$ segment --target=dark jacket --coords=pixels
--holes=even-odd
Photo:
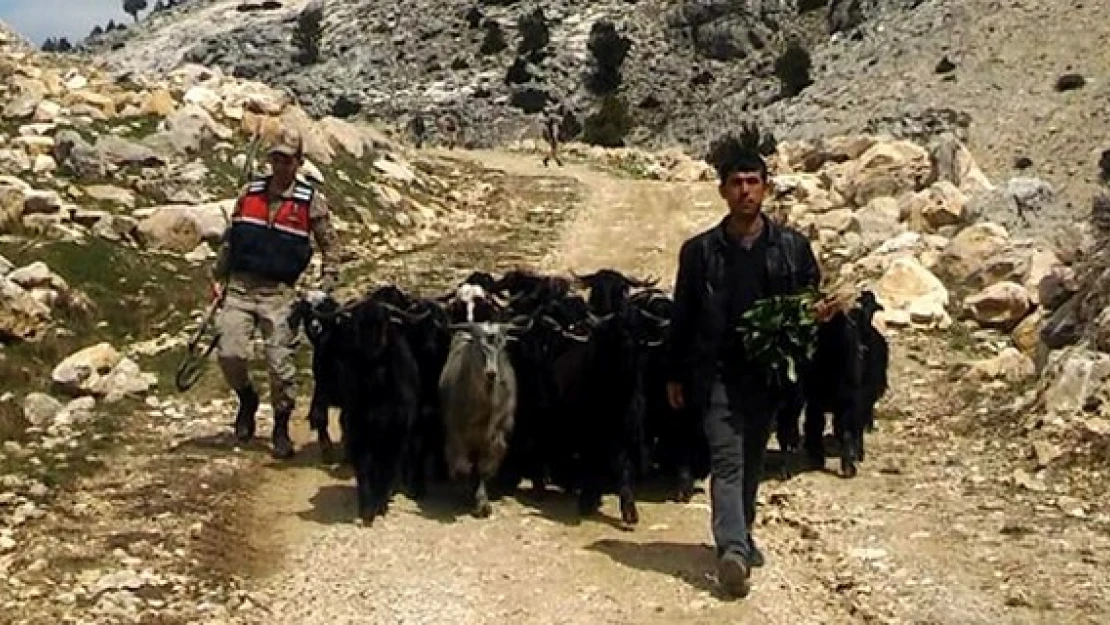
[[[725,228],[727,217],[716,226],[686,241],[681,248],[674,292],[675,306],[667,345],[670,367],[669,380],[685,384],[688,400],[700,405],[701,395],[707,395],[716,372],[722,344],[726,339],[726,329],[736,324],[742,311],[729,311],[730,285],[733,271],[731,263],[731,246]],[[791,295],[809,288],[817,289],[820,283],[820,270],[807,238],[795,229],[777,224],[764,216],[765,222],[765,296]]]

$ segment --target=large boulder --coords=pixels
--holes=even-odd
[[[25,187],[6,184],[4,181],[0,181],[0,233],[7,232],[10,228],[19,224],[23,215],[25,202]]]
[[[1032,306],[1028,291],[1020,284],[1012,282],[1000,282],[989,286],[965,301],[965,309],[979,324],[985,327],[996,327],[1011,329],[1027,315]]]
[[[1020,382],[1033,377],[1036,372],[1033,360],[1027,355],[1015,348],[1007,347],[995,357],[973,362],[964,377],[974,381],[981,381],[1004,380],[1010,382]]]
[[[992,191],[994,187],[978,166],[970,152],[952,132],[943,132],[935,141],[930,149],[931,174],[928,181],[932,184],[938,181],[947,181],[969,196],[979,193]]]
[[[907,221],[914,230],[925,232],[935,232],[945,227],[962,225],[966,220],[966,208],[967,198],[957,187],[950,182],[942,180],[919,192],[906,195],[902,206],[903,220]]]
[[[871,250],[880,247],[884,242],[891,240],[905,232],[905,226],[900,223],[900,210],[898,200],[888,197],[883,197],[874,199],[854,214],[865,248]]]
[[[93,386],[110,373],[124,357],[108,343],[103,342],[83,349],[66,358],[53,369],[51,376],[53,383],[64,392],[73,395],[87,394],[91,391]]]
[[[234,206],[234,199],[220,202],[193,206],[189,205],[173,205],[135,211],[135,215],[140,218],[138,226],[138,233],[146,245],[155,249],[166,249],[184,253],[192,251],[204,240],[214,244],[220,240],[228,224],[227,218]]]
[[[1011,246],[1009,234],[1005,228],[993,223],[985,222],[973,225],[961,231],[952,239],[939,258],[937,266],[938,275],[959,285],[967,284],[969,278],[979,270],[987,260]]]
[[[1034,304],[1041,304],[1041,283],[1048,277],[1059,271],[1065,271],[1065,267],[1056,254],[1050,250],[1040,249],[1035,251],[1030,255],[1028,269],[1025,278],[1024,284],[1029,293]]]
[[[206,146],[220,140],[228,140],[234,138],[234,131],[216,121],[206,109],[196,104],[187,104],[169,115],[166,119],[166,130],[147,138],[144,143],[154,150],[164,154],[178,154],[189,155],[196,154]]]
[[[52,313],[49,307],[35,298],[31,292],[3,276],[0,280],[0,342],[6,342],[28,340],[39,337],[48,324]]]
[[[875,144],[849,165],[847,185],[842,195],[858,207],[866,206],[872,199],[880,197],[896,197],[910,191],[916,191],[922,188],[929,176],[930,164],[928,152],[920,146],[910,141],[893,141]]]
[[[904,256],[894,259],[877,284],[875,290],[877,298],[885,308],[884,315],[888,324],[901,317],[907,321],[929,327],[946,327],[952,323],[946,309],[949,303],[949,294],[943,283],[913,257]]]
[[[25,396],[22,404],[24,417],[28,423],[35,427],[45,427],[52,423],[55,416],[62,410],[63,406],[61,402],[47,394],[39,392],[32,392]]]
[[[1051,353],[1043,378],[1046,382],[1041,398],[1045,408],[1050,415],[1064,418],[1074,416],[1083,410],[1089,401],[1105,394],[1106,384],[1110,376],[1110,356],[1081,348],[1072,348]]]

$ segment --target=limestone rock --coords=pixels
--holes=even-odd
[[[1078,348],[1056,351],[1051,355],[1044,379],[1048,382],[1041,399],[1050,415],[1059,416],[1071,416],[1081,411],[1088,400],[1102,389],[1110,375],[1110,356]]]
[[[62,107],[57,103],[47,100],[43,100],[37,106],[33,115],[33,121],[41,123],[54,122],[62,112]]]
[[[164,89],[157,89],[149,94],[143,102],[140,108],[141,113],[147,115],[155,115],[164,118],[172,114],[176,107],[176,103],[171,93]]]
[[[1040,335],[1040,330],[1045,317],[1041,310],[1037,310],[1018,323],[1012,332],[1011,337],[1016,347],[1023,353],[1031,357],[1035,355],[1041,342]]]
[[[908,191],[915,191],[921,188],[928,177],[930,170],[929,156],[925,149],[910,141],[893,141],[875,144],[851,164],[849,185],[844,196],[852,201],[855,206],[864,206],[874,198],[897,196]]]
[[[1022,285],[1012,282],[1000,282],[989,286],[977,294],[965,300],[965,308],[977,322],[986,327],[995,327],[1012,328],[1026,316],[1032,305],[1028,292]]]
[[[0,341],[25,340],[36,337],[45,327],[51,316],[50,308],[38,301],[31,292],[4,276],[0,281]]]
[[[877,298],[887,311],[903,311],[909,313],[912,322],[927,326],[947,327],[952,322],[946,310],[949,300],[949,294],[941,281],[912,257],[899,257],[894,260],[878,282],[875,290]],[[889,313],[885,317],[890,317]]]
[[[1010,382],[1019,382],[1031,378],[1035,375],[1035,366],[1031,358],[1017,349],[1009,346],[995,357],[974,362],[965,377],[975,381],[988,381],[1001,379]]]
[[[870,250],[879,247],[885,242],[898,236],[904,232],[905,228],[900,222],[900,211],[897,199],[886,197],[881,197],[873,200],[861,209],[855,212],[855,219],[865,247]]]
[[[1009,233],[1001,226],[988,222],[975,224],[963,230],[952,239],[939,258],[937,267],[938,275],[962,285],[989,259],[1007,248],[1010,244]]]
[[[852,231],[859,231],[859,225],[852,210],[848,208],[837,209],[818,215],[816,219],[816,224],[820,229],[833,231],[837,234],[842,234]]]
[[[1050,250],[1036,250],[1030,255],[1028,271],[1025,277],[1024,285],[1029,293],[1034,304],[1041,304],[1040,289],[1041,282],[1055,271],[1064,269],[1064,266],[1055,253]]]
[[[1073,294],[1080,289],[1073,269],[1065,266],[1053,266],[1037,283],[1037,300],[1043,306],[1051,310],[1058,308]]]
[[[13,225],[19,223],[23,215],[25,202],[25,192],[22,187],[12,186],[0,181],[0,232],[4,232]]]
[[[134,193],[128,190],[110,185],[94,185],[84,189],[86,194],[97,200],[120,205],[129,208],[133,208],[135,204],[136,200]]]
[[[34,159],[31,169],[34,174],[43,175],[51,174],[57,170],[57,164],[54,158],[47,154],[39,154]]]
[[[967,197],[951,182],[941,180],[928,188],[907,197],[908,200],[903,210],[907,213],[903,217],[914,229],[926,232],[935,232],[947,226],[960,226],[966,221],[966,209]]]
[[[95,395],[104,397],[106,402],[111,403],[117,402],[127,396],[144,393],[157,384],[157,377],[152,374],[142,372],[139,366],[129,358],[123,357],[111,369],[109,373],[97,379],[89,385],[89,390]]]
[[[79,351],[66,358],[53,369],[51,379],[59,388],[68,393],[75,395],[89,392],[103,377],[108,375],[122,359],[122,355],[106,342],[102,342]]]
[[[975,162],[970,152],[952,132],[945,132],[939,136],[930,149],[930,161],[931,165],[930,182],[947,181],[968,195],[992,190],[994,187]]]
[[[48,288],[60,291],[67,291],[69,287],[65,280],[54,272],[42,261],[36,261],[28,265],[12,271],[5,278],[25,289]]]
[[[43,427],[50,424],[63,406],[58,400],[44,393],[34,392],[25,396],[23,402],[23,414],[28,423],[36,427]]]
[[[183,253],[191,252],[203,241],[215,242],[219,240],[227,226],[225,214],[229,215],[235,200],[195,206],[180,205],[159,207],[134,212],[139,219],[138,232],[146,244],[156,249],[167,249]]]

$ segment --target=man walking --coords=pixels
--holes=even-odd
[[[750,567],[763,566],[763,557],[751,537],[759,481],[774,414],[789,397],[787,390],[770,388],[765,371],[745,360],[739,335],[733,331],[743,313],[764,297],[795,294],[820,285],[820,271],[808,240],[797,231],[765,217],[761,205],[769,187],[766,163],[756,150],[729,136],[714,151],[720,193],[730,213],[717,225],[685,242],[681,249],[674,294],[675,306],[669,347],[671,370],[666,392],[673,407],[701,418],[711,450],[711,481],[712,529],[716,546],[720,584],[739,598],[748,595]]]
[[[552,159],[561,167],[562,163],[558,156],[558,150],[562,120],[559,109],[555,107],[550,107],[545,111],[543,122],[542,135],[549,149],[543,160],[544,167],[547,167]]]
[[[236,438],[244,443],[253,438],[259,397],[250,380],[248,365],[253,331],[259,329],[265,342],[265,353],[274,418],[272,438],[273,455],[278,458],[291,458],[295,452],[288,430],[289,419],[295,405],[296,385],[292,345],[295,334],[288,321],[294,297],[293,286],[309,264],[313,251],[310,238],[314,238],[322,254],[322,290],[329,293],[336,284],[335,250],[337,238],[330,222],[326,200],[310,181],[296,175],[303,162],[303,139],[294,129],[282,129],[269,152],[272,174],[250,182],[240,194],[212,274],[216,280],[227,280],[226,301],[217,322],[221,337],[218,352],[218,360],[225,379],[238,396],[239,406],[235,424]]]

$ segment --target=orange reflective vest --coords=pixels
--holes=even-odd
[[[252,182],[232,218],[230,237],[230,267],[233,272],[249,273],[264,278],[293,285],[307,267],[312,256],[310,208],[315,191],[311,185],[298,180],[290,198],[283,199],[275,211],[271,213],[266,192],[268,178]]]

